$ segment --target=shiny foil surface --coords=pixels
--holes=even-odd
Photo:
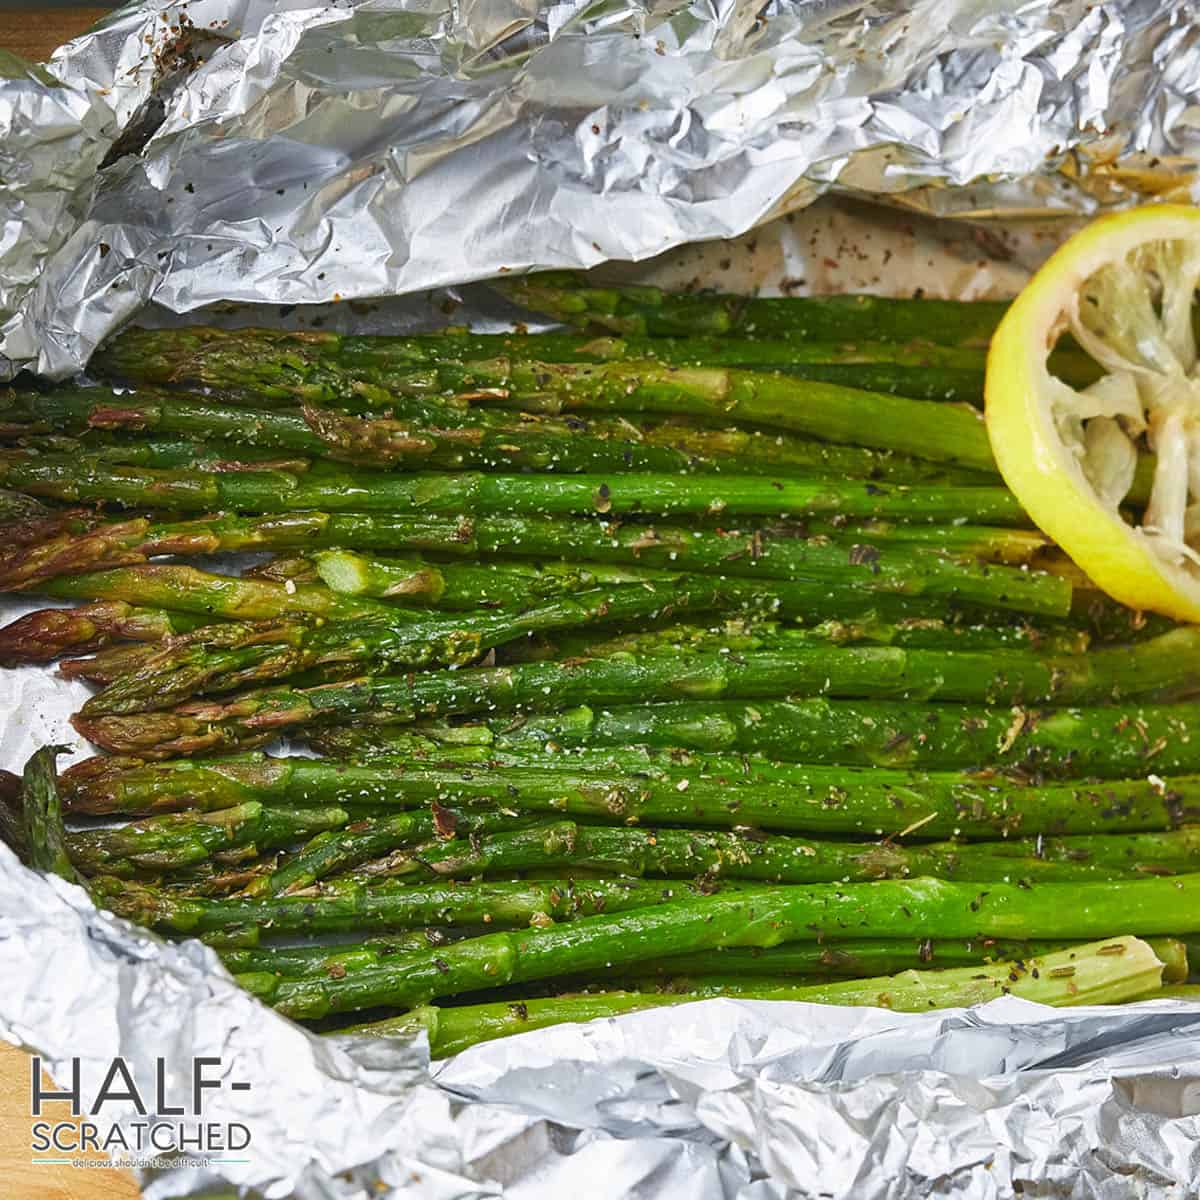
[[[1188,195],[1195,152],[1200,7],[1184,2],[864,3],[536,3],[532,0],[310,4],[289,0],[138,1],[57,54],[45,73],[0,61],[1,362],[67,376],[125,319],[170,323],[182,312],[221,322],[384,331],[466,322],[501,329],[518,315],[486,288],[458,286],[517,270],[629,260],[616,277],[774,293],[903,289],[963,297],[1012,294],[1057,238],[1007,218],[1052,214],[1062,229],[1099,206],[1149,194]],[[174,945],[95,910],[79,888],[26,871],[0,846],[0,1034],[40,1054],[60,1086],[80,1057],[85,1094],[122,1055],[150,1095],[159,1057],[179,1088],[194,1057],[219,1057],[222,1077],[252,1086],[209,1092],[204,1121],[245,1123],[254,1138],[242,1161],[138,1173],[149,1200],[227,1193],[297,1200],[562,1200],[783,1200],[1192,1197],[1200,1187],[1200,1006],[1165,1000],[1111,1009],[1052,1010],[1013,1000],[931,1015],[724,1000],[523,1034],[430,1066],[424,1044],[322,1038],[287,1022],[239,990],[199,942]],[[0,766],[15,769],[45,742],[78,743],[66,721],[87,691],[30,667],[0,673]],[[3,600],[0,620],[44,604]]]
[[[1194,0],[769,0],[564,0],[344,0],[321,7],[301,0],[138,0],[53,56],[47,77],[0,78],[5,246],[0,254],[0,349],[8,373],[25,364],[56,378],[78,371],[101,340],[151,301],[181,314],[220,301],[298,305],[399,295],[539,268],[642,260],[683,244],[738,235],[831,189],[893,201],[931,214],[984,217],[1083,212],[1139,194],[1188,194],[1196,154],[1200,52]]]

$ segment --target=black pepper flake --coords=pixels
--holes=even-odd
[[[880,551],[874,546],[862,544],[855,544],[850,547],[848,555],[848,563],[853,566],[865,565],[871,568],[872,574],[879,575],[879,566],[881,555]]]

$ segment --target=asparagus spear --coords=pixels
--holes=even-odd
[[[86,654],[118,640],[153,643],[194,630],[199,624],[196,618],[151,607],[136,606],[120,601],[104,601],[69,609],[46,609],[27,614],[0,629],[0,664],[10,666],[22,663],[46,663],[68,654]]]
[[[716,971],[727,979],[862,978],[910,969],[954,967],[1036,957],[1072,946],[1067,942],[981,938],[961,940],[858,939],[845,941],[795,942],[767,949],[730,948],[667,959],[646,966],[647,973],[637,980],[639,990],[651,990],[665,982]],[[464,936],[462,931],[433,929],[407,934],[387,935],[341,944],[227,950],[220,956],[229,970],[236,973],[265,973],[292,978],[341,974],[384,965],[404,954],[450,944]],[[1175,939],[1147,939],[1164,965],[1164,982],[1181,981],[1187,977],[1185,944]],[[625,986],[621,977],[606,971],[603,978],[616,986]]]
[[[72,862],[86,874],[128,875],[136,871],[174,870],[210,859],[217,852],[247,848],[253,853],[291,844],[325,830],[342,827],[351,819],[346,810],[337,807],[309,808],[266,807],[252,800],[237,806],[211,812],[166,814],[119,828],[82,831],[68,835],[67,849]]]
[[[362,408],[397,408],[404,416],[436,419],[438,406],[413,402],[414,397],[442,392],[535,406],[557,395],[576,408],[587,393],[590,403],[624,404],[618,411],[654,411],[728,420],[732,415],[751,424],[773,426],[822,438],[893,450],[995,473],[984,429],[977,414],[939,404],[935,417],[927,402],[776,374],[725,367],[683,367],[646,360],[623,363],[553,363],[516,355],[454,362],[444,357],[416,365],[338,363],[327,342],[256,331],[250,334],[194,329],[156,336],[142,333],[97,357],[99,367],[151,382],[193,382],[234,394]]]
[[[404,812],[369,818],[319,835],[268,876],[264,876],[247,889],[247,895],[276,896],[299,891],[326,877],[343,872],[381,854],[405,847],[405,855],[396,857],[387,874],[397,878],[406,875],[451,878],[483,873],[485,865],[473,870],[456,835],[469,835],[469,854],[497,868],[519,870],[528,864],[542,865],[536,851],[540,848],[544,854],[574,829],[564,831],[507,810],[460,811],[434,804],[426,811]],[[486,835],[499,831],[509,840],[501,842],[499,854],[488,851]]]
[[[389,605],[336,592],[319,585],[285,585],[261,579],[248,579],[205,571],[186,564],[145,564],[103,571],[59,576],[41,582],[36,590],[59,599],[120,602],[206,617],[245,621],[265,621],[292,616],[304,616],[338,620],[374,619],[391,622],[402,621],[406,615]]]
[[[916,649],[950,649],[968,652],[987,650],[1029,650],[1052,656],[1081,656],[1088,650],[1088,635],[1078,630],[1041,629],[1026,622],[1018,624],[967,624],[932,618],[886,622],[867,614],[859,620],[832,620],[805,627],[786,626],[775,622],[733,617],[715,625],[675,624],[649,630],[627,632],[602,640],[565,631],[539,640],[547,652],[540,657],[564,658],[663,655],[674,655],[682,651],[693,653],[742,653],[765,650],[800,649],[812,646],[848,646],[862,643]]]
[[[163,468],[243,469],[256,458],[284,469],[304,471],[312,458],[326,458],[366,467],[551,471],[556,473],[612,471],[818,475],[824,477],[892,478],[895,482],[950,481],[946,468],[856,447],[829,447],[787,435],[775,437],[673,424],[640,426],[629,421],[562,421],[501,411],[445,412],[436,423],[374,416],[367,420],[341,410],[316,407],[268,409],[218,404],[203,396],[160,392],[118,393],[96,388],[67,388],[48,393],[10,393],[9,412],[25,422],[6,427],[37,448],[92,454],[104,461]],[[114,441],[28,440],[29,434],[45,429],[153,432],[194,440]],[[988,482],[985,476],[965,475],[963,481]]]
[[[25,764],[22,779],[21,804],[25,822],[24,843],[28,850],[30,864],[37,870],[58,875],[70,882],[81,883],[81,879],[72,862],[68,851],[66,831],[62,821],[61,802],[55,767],[57,756],[68,751],[64,746],[45,746],[35,752]]]
[[[743,366],[919,398],[977,401],[981,398],[986,356],[981,348],[949,348],[922,342],[908,345],[860,340],[849,346],[844,332],[823,343],[718,337],[580,337],[576,335],[472,335],[459,332],[411,337],[344,337],[336,335],[296,338],[260,330],[221,331],[201,328],[172,333],[128,330],[102,350],[93,364],[123,377],[165,382],[193,379],[220,386],[244,387],[265,376],[264,357],[279,364],[270,381],[275,395],[286,395],[289,382],[297,395],[310,396],[324,384],[325,400],[336,376],[382,384],[402,382],[406,374],[418,376],[408,387],[432,387],[439,364],[502,360],[522,362],[602,362],[646,359],[673,365]],[[1070,382],[1089,383],[1097,370],[1083,355],[1055,355],[1055,372]]]
[[[377,558],[346,550],[319,551],[301,567],[294,558],[286,561],[306,579],[311,571],[331,588],[346,595],[367,596],[452,609],[513,606],[517,597],[542,597],[565,594],[602,583],[630,582],[667,577],[669,573],[648,568],[613,566],[590,563],[522,563],[442,564],[407,558]],[[825,534],[809,527],[808,534],[844,544],[849,558],[849,546],[887,546],[894,543],[965,559],[980,559],[1018,565],[1032,561],[1046,544],[1041,535],[1027,531],[965,526],[937,527],[893,526],[884,534],[875,526],[868,530],[840,529]],[[288,578],[285,568],[280,578]]]
[[[265,804],[348,805],[378,810],[421,808],[434,802],[460,809],[497,807],[633,825],[683,824],[726,828],[742,826],[836,835],[882,836],[910,829],[924,837],[1001,838],[1055,833],[1110,834],[1170,830],[1188,818],[1200,794],[1200,779],[1192,777],[1134,778],[1101,783],[1028,783],[1000,776],[812,766],[699,756],[678,761],[635,754],[513,754],[488,751],[480,761],[461,765],[394,758],[356,764],[260,755],[150,763],[110,758],[92,758],[65,771],[62,786],[67,811],[77,815],[141,814],[190,808],[216,809],[256,799]]]
[[[901,545],[880,550],[868,543],[834,543],[822,537],[810,540],[755,531],[745,542],[737,535],[640,526],[620,529],[609,525],[607,542],[587,528],[577,540],[596,558],[617,562],[640,562],[644,553],[651,568],[693,567],[700,573],[720,573],[739,578],[758,578],[765,591],[769,587],[783,616],[815,611],[822,617],[835,616],[848,603],[837,584],[850,578],[857,589],[892,596],[934,595],[1003,608],[1034,609],[1055,616],[1065,615],[1070,584],[1054,576],[942,561],[922,553],[923,547]],[[408,586],[403,569],[347,551],[330,551],[320,557],[319,571],[332,588],[359,595],[401,594],[398,589]],[[498,583],[507,579],[509,564],[489,564],[471,569],[446,568],[447,592],[460,596],[438,602],[456,607],[493,594]],[[1018,539],[960,530],[947,530],[940,540],[947,553],[992,558],[1002,542],[1016,545]],[[531,551],[553,554],[552,541],[573,536],[563,526],[553,529],[544,524],[513,530],[514,536],[531,538]],[[825,593],[825,603],[814,611],[809,581]],[[500,569],[490,590],[479,576]],[[589,562],[561,569],[592,570]],[[766,579],[788,581],[784,587],[765,583]],[[944,602],[935,615],[946,616]],[[1025,543],[1023,531],[1012,531]]]
[[[626,440],[635,432],[639,442],[652,446],[667,447],[695,458],[757,464],[750,474],[806,474],[832,478],[861,478],[897,484],[940,483],[987,484],[994,481],[995,473],[915,457],[890,450],[825,441],[768,428],[761,429],[732,425],[725,420],[690,418],[684,415],[626,414],[609,415],[589,412],[572,414],[564,421],[596,436]],[[524,422],[548,420],[547,415],[521,412],[515,412]],[[1141,483],[1141,491],[1148,496],[1148,483]]]
[[[583,329],[593,325],[623,335],[723,336],[734,333],[799,342],[842,342],[860,338],[885,342],[932,341],[946,346],[985,347],[1007,307],[1008,301],[951,301],[928,299],[895,299],[869,295],[846,295],[774,298],[746,297],[706,292],[674,294],[647,286],[594,286],[585,278],[566,272],[545,272],[497,285],[512,299],[530,309]]]
[[[672,367],[645,360],[619,364],[469,363],[439,371],[440,384],[478,403],[519,404],[524,411],[551,414],[591,412],[684,416],[712,422],[731,421],[899,453],[991,474],[996,470],[978,413],[962,405],[932,405],[926,401],[771,373],[719,367]]]
[[[473,669],[448,677],[438,675],[355,683],[361,701],[390,716],[541,708],[586,701],[617,702],[634,694],[644,698],[813,695],[974,699],[1068,703],[1080,700],[1107,700],[1128,692],[1165,687],[1192,675],[1197,631],[1178,631],[1131,651],[1097,652],[1084,661],[999,651],[961,654],[894,647],[856,647],[829,651],[792,647],[735,657],[725,654],[696,655],[683,665],[674,656],[657,656],[637,664],[615,657]],[[340,673],[468,663],[486,649],[534,631],[597,622],[639,611],[653,613],[719,606],[727,589],[695,587],[669,595],[633,589],[566,596],[522,614],[499,614],[458,622],[421,622],[394,627],[345,623],[330,628],[283,624],[266,629],[240,625],[206,627],[191,637],[176,639],[86,703],[84,719],[165,709],[197,694],[218,693],[331,664]],[[318,702],[340,697],[321,690]]]
[[[219,957],[231,973],[270,973],[292,976],[335,974],[368,966],[375,966],[398,956],[450,944],[463,935],[461,930],[431,927],[409,931],[401,931],[354,942],[300,946],[222,949]]]
[[[162,889],[105,876],[91,881],[93,897],[116,914],[155,929],[192,935],[246,929],[275,934],[356,932],[409,929],[422,926],[537,925],[653,905],[667,905],[676,897],[694,894],[684,885],[606,880],[500,883],[375,884],[369,887],[353,880],[325,883],[310,893],[259,899],[206,899],[174,895]]]
[[[933,486],[908,489],[831,480],[806,481],[727,475],[715,480],[658,474],[583,474],[567,476],[489,475],[473,472],[401,475],[332,468],[300,474],[278,471],[213,472],[159,471],[108,463],[96,458],[0,450],[0,479],[33,495],[59,500],[101,502],[195,513],[222,509],[279,514],[305,509],[393,512],[565,515],[605,513],[712,514],[724,517],[773,514],[875,517],[922,521],[964,520],[984,524],[1025,526],[1029,520],[1015,499],[1004,487]]]
[[[702,579],[685,585],[645,584],[589,591],[556,599],[521,613],[480,614],[470,617],[387,624],[372,622],[342,622],[327,627],[285,622],[270,629],[233,625],[206,628],[188,640],[187,646],[173,641],[132,675],[120,678],[84,706],[83,717],[144,711],[169,706],[197,693],[232,690],[249,682],[277,678],[315,667],[379,670],[395,667],[456,666],[468,663],[488,648],[539,630],[642,617],[652,619],[690,610],[725,607],[741,598],[744,590],[719,581]],[[450,679],[435,674],[421,683],[457,687]]]
[[[1057,951],[1023,962],[999,962],[987,966],[928,971],[908,971],[899,975],[830,984],[789,985],[766,981],[760,986],[740,988],[736,998],[884,1007],[899,1011],[922,1012],[937,1008],[968,1007],[1007,994],[1054,1006],[1121,1002],[1160,996],[1162,967],[1149,944],[1139,939],[1122,937]],[[597,992],[459,1006],[421,1006],[400,1016],[340,1029],[342,1035],[411,1038],[422,1032],[428,1036],[432,1059],[447,1058],[477,1044],[558,1024],[613,1018],[628,1013],[721,996],[719,989],[702,988],[693,993]]]
[[[129,673],[139,670],[158,652],[158,646],[152,643],[141,644],[111,646],[100,650],[89,657],[71,658],[60,663],[58,672],[63,678],[84,681],[103,687],[107,687]]]
[[[427,335],[345,335],[327,331],[299,333],[258,328],[228,330],[198,325],[172,331],[127,329],[107,343],[93,360],[97,368],[133,379],[179,384],[209,359],[228,370],[237,364],[249,371],[275,353],[290,355],[293,362],[320,363],[349,370],[387,369],[399,370],[510,357],[518,361],[601,362],[653,357],[674,365],[749,365],[779,369],[812,365],[945,367],[978,374],[986,369],[985,343],[976,348],[943,345],[919,332],[878,342],[839,329],[832,338],[779,341],[762,336],[750,338],[698,335],[694,329],[680,330],[684,335],[581,336],[575,333],[472,333],[456,327]]]
[[[436,563],[419,559],[371,558],[346,551],[319,551],[311,561],[313,571],[329,588],[343,595],[376,597],[407,604],[423,604],[456,611],[498,607],[506,608],[527,606],[532,600],[553,598],[607,585],[678,580],[678,574],[639,567],[607,566],[602,564],[493,562],[489,563]]]
[[[672,979],[715,972],[727,978],[765,976],[771,977],[816,976],[860,978],[922,968],[951,968],[1009,961],[1022,962],[1071,948],[1069,943],[1054,941],[1024,941],[1000,938],[930,939],[908,942],[873,939],[822,942],[796,942],[765,949],[726,948],[716,952],[680,956],[653,964],[654,977]],[[1184,980],[1188,972],[1187,944],[1176,938],[1145,939],[1163,964],[1163,983]],[[319,971],[293,960],[284,960],[278,973],[296,976]],[[250,970],[269,969],[266,955],[244,969]],[[371,958],[364,953],[359,963],[372,966],[382,963],[381,957]],[[414,944],[411,949],[422,950],[427,947]]]
[[[1151,769],[1156,774],[1200,770],[1200,750],[1188,733],[1200,714],[1199,705],[1131,705],[1047,710],[940,705],[922,709],[903,704],[768,700],[754,703],[682,702],[602,711],[578,710],[528,723],[504,735],[515,744],[535,745],[557,740],[564,744],[672,746],[706,751],[763,754],[787,760],[851,765],[916,766],[937,770],[1009,765],[1054,776],[1075,775],[1114,777]]]
[[[790,760],[952,768],[1026,762],[1060,774],[1064,769],[1189,771],[1200,768],[1200,753],[1191,750],[1185,733],[1196,706],[1156,706],[1045,711],[881,702],[879,696],[1070,704],[1107,699],[1194,675],[1194,645],[1200,630],[1182,628],[1138,647],[1093,652],[1081,660],[1002,651],[976,654],[882,647],[795,650],[734,655],[649,656],[639,661],[614,657],[370,678],[316,687],[245,693],[227,703],[198,703],[152,717],[145,711],[189,688],[235,687],[246,675],[216,676],[204,662],[186,663],[176,679],[158,669],[122,679],[86,705],[74,722],[80,733],[112,752],[153,754],[223,748],[299,727],[366,719],[374,723],[470,713],[521,713],[687,697],[682,701],[540,718],[504,735],[515,744],[669,745],[715,752],[761,753]],[[860,703],[771,699],[804,696],[870,697]],[[399,637],[368,643],[399,659]],[[514,722],[502,718],[497,728],[504,732]]]
[[[117,436],[105,433],[90,433],[80,437],[26,433],[17,436],[12,448],[35,452],[40,455],[66,455],[119,465],[171,470],[190,470],[219,473],[273,470],[299,474],[312,469],[313,460],[300,455],[242,445],[232,446],[221,443],[208,443],[179,438],[153,438]],[[5,434],[0,426],[0,438]],[[29,429],[38,427],[31,422]]]
[[[428,550],[455,556],[551,559],[556,558],[789,581],[779,600],[790,614],[817,613],[823,618],[856,614],[879,606],[879,593],[905,597],[907,607],[922,594],[940,599],[935,609],[908,608],[904,615],[943,616],[950,600],[1062,617],[1070,612],[1073,584],[1054,575],[992,567],[974,569],[926,556],[773,536],[760,529],[715,533],[671,526],[622,525],[603,521],[572,522],[519,518],[452,519],[414,515],[307,513],[255,518],[231,516],[157,525],[136,518],[77,533],[63,533],[32,545],[17,545],[0,555],[0,590],[26,590],[58,575],[141,562],[156,555],[190,555],[333,547],[369,550]],[[854,582],[851,590],[832,586],[839,577]]]
[[[413,1006],[441,996],[511,984],[599,971],[618,961],[624,967],[673,955],[728,946],[769,946],[853,928],[863,936],[970,937],[985,935],[1084,939],[1111,936],[1103,931],[1123,927],[1136,935],[1182,933],[1200,926],[1200,909],[1193,904],[1200,891],[1200,876],[1188,875],[1169,878],[1093,883],[1018,885],[994,882],[986,887],[927,878],[852,884],[819,884],[743,890],[674,902],[618,914],[585,917],[562,928],[493,933],[425,953],[407,955],[397,965],[357,971],[342,978],[272,979],[263,996],[290,1018],[313,1018],[382,1005]]]
[[[585,826],[562,821],[518,831],[502,831],[464,843],[446,842],[427,853],[424,848],[389,855],[374,866],[373,874],[395,877],[428,876],[462,877],[529,869],[581,870],[628,876],[729,878],[793,884],[927,876],[975,881],[1109,879],[1185,873],[1200,866],[1200,834],[1188,829],[1166,833],[1023,840],[1006,843],[938,843],[909,847],[886,843],[867,844],[751,834],[667,829],[638,830]],[[401,823],[394,817],[380,819],[379,824]],[[303,873],[302,883],[311,882],[310,872]]]

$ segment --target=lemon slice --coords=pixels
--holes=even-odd
[[[1200,622],[1200,384],[1192,309],[1200,276],[1200,209],[1161,204],[1101,218],[1067,241],[1041,268],[1006,313],[990,345],[986,385],[986,420],[993,451],[1004,479],[1035,522],[1104,592],[1133,608],[1160,612],[1183,620]],[[1050,372],[1048,354],[1067,333],[1104,373],[1087,387],[1073,388]]]

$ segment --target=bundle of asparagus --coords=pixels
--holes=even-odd
[[[520,1030],[718,995],[927,1009],[1012,993],[1051,1003],[1123,1002],[1187,980],[1187,936],[1200,933],[1200,743],[1192,743],[1200,633],[1107,602],[1034,528],[997,476],[977,409],[996,305],[862,299],[760,301],[595,288],[564,277],[513,284],[512,296],[577,328],[569,333],[365,338],[201,329],[126,332],[94,364],[111,385],[10,392],[0,421],[0,588],[76,605],[39,609],[0,629],[0,662],[49,664],[100,687],[74,722],[104,753],[57,774],[51,747],[0,788],[0,835],[30,863],[81,882],[103,906],[170,937],[203,937],[247,988],[287,1015],[333,1029],[428,1035],[436,1055]],[[1097,368],[1077,349],[1052,355],[1060,376],[1085,385]],[[321,754],[317,759],[263,753],[282,734]],[[258,556],[236,576],[203,560],[240,551]]]

